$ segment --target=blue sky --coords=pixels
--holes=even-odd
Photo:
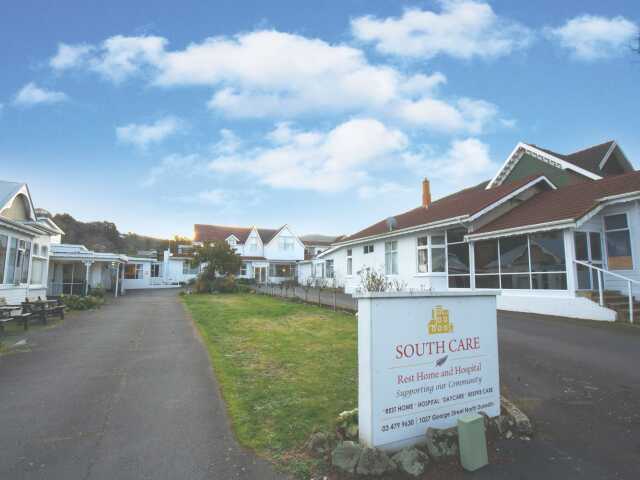
[[[360,1],[320,2],[244,2],[239,0],[208,2],[60,2],[26,1],[4,3],[0,27],[0,161],[3,179],[28,182],[37,205],[55,212],[67,212],[82,220],[114,220],[120,230],[159,236],[191,235],[194,222],[275,227],[288,222],[297,233],[350,233],[384,217],[418,206],[422,177],[429,177],[435,198],[490,178],[519,140],[565,153],[615,138],[636,167],[640,153],[637,121],[640,56],[630,53],[640,20],[636,1],[539,1],[533,2],[452,0],[417,2]]]

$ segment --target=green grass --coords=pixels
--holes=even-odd
[[[252,294],[218,294],[214,295],[190,295],[183,298],[196,323],[208,349],[239,441],[260,454],[299,472],[305,470],[310,464],[300,454],[301,448],[312,432],[332,430],[336,416],[342,411],[356,407],[357,385],[357,362],[356,321],[353,315],[331,311],[318,307]]]

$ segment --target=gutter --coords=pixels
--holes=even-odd
[[[477,240],[494,238],[534,232],[576,227],[576,222],[572,219],[565,219],[554,221],[541,223],[510,228],[475,234],[469,234],[464,237],[466,242]]]

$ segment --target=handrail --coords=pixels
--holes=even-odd
[[[612,272],[609,270],[598,267],[588,262],[573,259],[573,261],[578,264],[589,267],[604,273],[617,277],[626,281],[634,283],[640,285],[640,281],[632,279],[616,273]]]
[[[597,277],[598,279],[599,301],[600,306],[604,306],[603,286],[602,285],[603,281],[601,278],[603,274],[608,274],[621,279],[627,282],[628,292],[628,300],[629,320],[630,324],[633,324],[634,306],[634,302],[632,290],[632,284],[636,284],[640,285],[640,281],[635,280],[599,267],[597,267],[590,263],[574,259],[574,263],[596,270],[598,273]]]

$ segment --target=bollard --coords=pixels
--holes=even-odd
[[[480,469],[488,464],[488,457],[485,430],[484,419],[481,415],[474,414],[460,416],[457,423],[458,431],[460,458],[463,468],[468,471],[474,471]]]

